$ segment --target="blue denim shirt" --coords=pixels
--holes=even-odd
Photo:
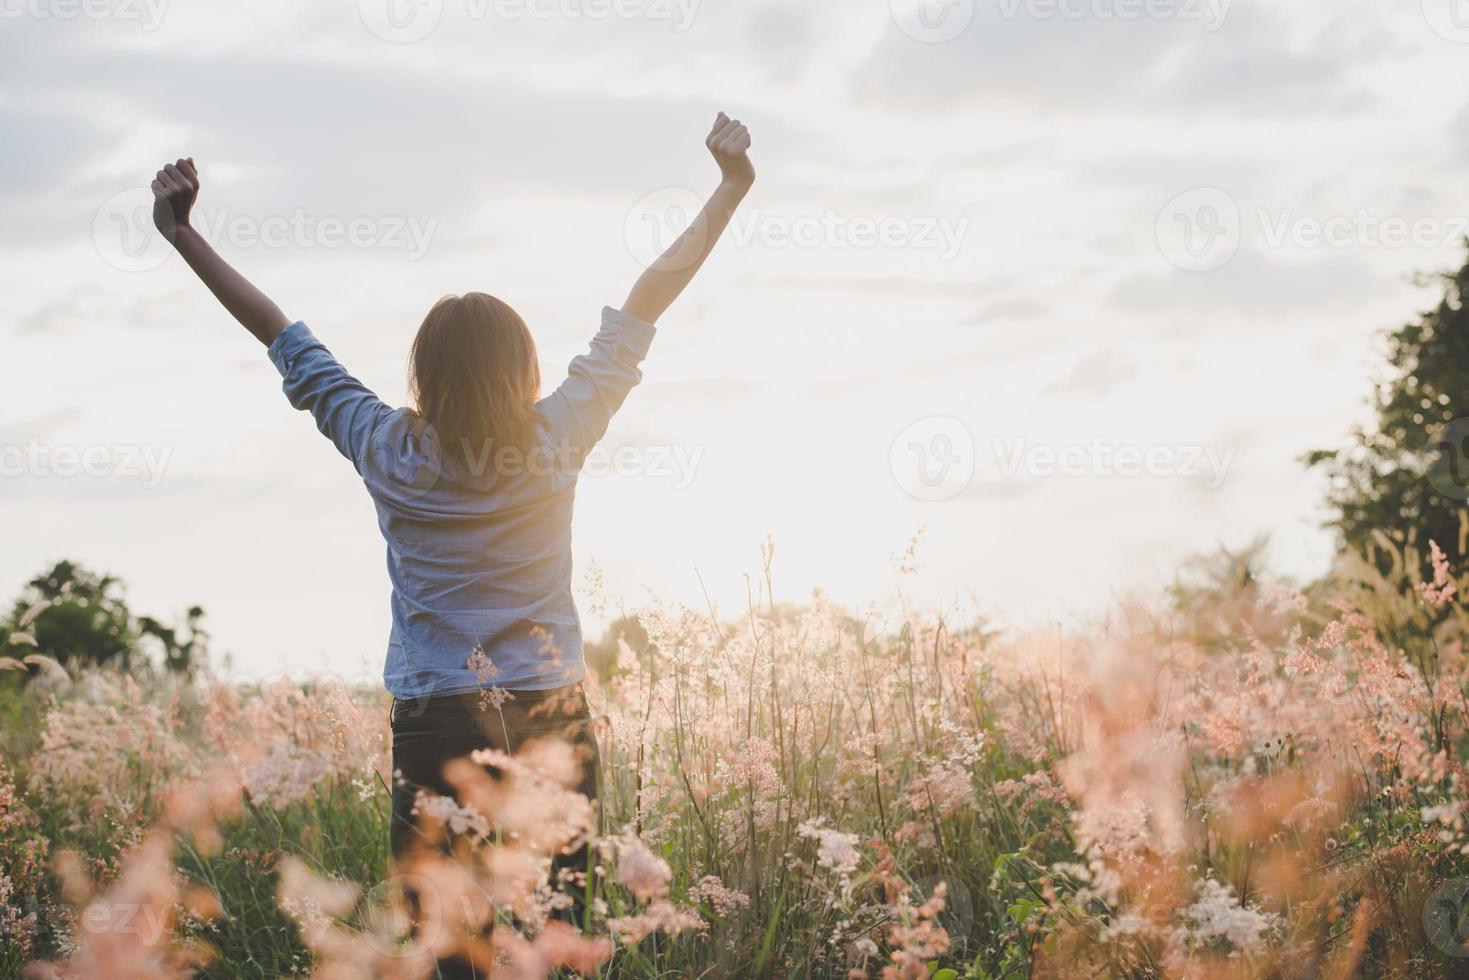
[[[283,389],[293,407],[312,413],[318,427],[355,466],[373,500],[387,548],[392,620],[384,673],[386,688],[399,699],[497,686],[512,690],[543,690],[579,682],[586,674],[580,623],[572,595],[571,523],[577,476],[588,452],[602,438],[614,413],[641,378],[640,366],[652,342],[655,327],[606,307],[589,352],[572,360],[567,381],[536,405],[534,446],[528,455],[509,449],[471,455],[445,451],[431,426],[409,410],[391,408],[348,372],[302,322],[293,323],[271,343],[268,354],[283,378]]]

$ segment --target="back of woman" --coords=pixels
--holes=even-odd
[[[578,472],[634,385],[653,339],[654,325],[700,269],[754,180],[748,129],[720,112],[705,142],[720,168],[721,181],[691,225],[637,281],[620,310],[605,308],[588,352],[572,360],[567,379],[543,399],[535,344],[523,320],[505,303],[479,291],[438,301],[419,328],[411,353],[412,408],[392,409],[346,370],[302,321],[294,321],[215,252],[189,222],[200,184],[192,158],[164,166],[153,183],[156,225],[229,312],[266,347],[292,406],[311,414],[319,429],[355,467],[376,506],[392,588],[392,624],[384,667],[384,683],[393,696],[392,852],[409,878],[418,856],[452,846],[441,823],[419,824],[426,798],[455,796],[445,768],[480,749],[514,754],[531,742],[550,738],[568,748],[575,763],[563,775],[588,801],[597,799],[598,749],[581,680],[586,676],[579,621],[572,597],[571,519]],[[574,921],[585,899],[592,862],[585,842],[591,830],[571,823],[546,853]],[[485,937],[466,934],[443,952],[439,976],[474,975]]]
[[[474,691],[487,686],[537,692],[577,683],[585,676],[580,626],[572,595],[571,515],[580,467],[641,375],[639,367],[653,341],[654,327],[608,307],[588,352],[572,360],[566,381],[541,400],[535,348],[521,319],[502,302],[475,292],[436,303],[415,341],[410,369],[417,410],[392,410],[346,371],[302,322],[291,324],[268,350],[293,406],[312,413],[319,427],[355,465],[376,505],[392,586],[392,623],[384,671],[385,686],[397,699]],[[525,412],[510,425],[492,411],[427,414],[431,407],[465,387],[446,365],[522,393]],[[509,337],[482,350],[474,338]]]

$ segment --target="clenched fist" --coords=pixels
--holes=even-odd
[[[151,185],[155,199],[153,215],[155,226],[168,240],[173,241],[178,230],[189,226],[190,214],[199,190],[199,181],[193,159],[179,159],[175,164],[169,164],[159,171]]]
[[[731,120],[724,112],[720,112],[706,141],[707,146],[719,167],[725,181],[737,187],[748,189],[755,179],[755,172],[748,155],[752,140],[748,129],[737,120]]]

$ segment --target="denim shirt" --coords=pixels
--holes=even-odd
[[[355,467],[373,500],[387,551],[392,620],[384,673],[386,688],[398,698],[468,691],[490,686],[514,690],[543,690],[576,683],[586,675],[581,629],[572,594],[571,524],[577,476],[587,454],[604,435],[612,416],[641,378],[640,364],[652,343],[655,327],[606,307],[589,352],[572,359],[567,380],[536,406],[531,452],[494,447],[482,454],[447,451],[430,425],[411,411],[390,408],[346,370],[302,322],[293,323],[269,346],[268,355],[283,378],[283,390],[294,408],[310,412],[320,430]]]

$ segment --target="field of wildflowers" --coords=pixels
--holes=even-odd
[[[683,608],[646,608],[637,615],[647,640],[622,644],[614,669],[589,685],[603,756],[601,816],[568,788],[574,766],[557,744],[453,766],[458,799],[420,799],[419,820],[445,841],[392,869],[388,854],[388,704],[371,685],[285,679],[248,683],[100,669],[73,675],[42,655],[0,663],[4,719],[0,807],[0,975],[40,977],[428,977],[435,957],[456,950],[488,976],[723,977],[1421,977],[1462,975],[1469,854],[1469,666],[1461,580],[1436,548],[1395,547],[1384,538],[1374,560],[1350,559],[1305,592],[1242,572],[1182,586],[1155,603],[1127,603],[1087,631],[992,632],[966,611],[920,612],[901,598],[853,616],[816,594],[799,609],[756,600],[738,620]],[[567,926],[548,876],[552,853],[592,842],[586,929]],[[410,934],[404,891],[419,895],[419,928]]]

